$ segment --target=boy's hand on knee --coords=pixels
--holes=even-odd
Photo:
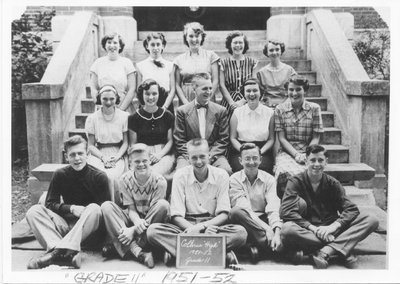
[[[137,222],[138,223],[134,225],[134,230],[135,234],[139,235],[146,231],[148,226],[149,226],[148,222],[143,219],[141,219]]]
[[[71,205],[70,210],[70,211],[75,217],[79,218],[85,209],[87,207],[76,205]]]
[[[118,240],[124,245],[129,245],[132,241],[134,237],[134,227],[130,227],[128,228],[122,228],[119,233]]]

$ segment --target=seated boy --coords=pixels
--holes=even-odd
[[[313,253],[311,257],[317,269],[324,269],[328,267],[330,258],[339,257],[347,268],[354,268],[357,260],[351,253],[354,247],[376,229],[379,223],[376,217],[361,213],[355,204],[346,197],[344,189],[339,181],[323,172],[327,164],[326,149],[319,145],[311,145],[306,148],[306,163],[307,169],[302,173],[292,177],[288,181],[282,201],[280,214],[285,223],[282,228],[281,236],[284,248],[292,253],[293,262],[298,263],[304,253]]]
[[[46,249],[47,253],[40,257],[31,259],[27,266],[28,269],[38,269],[46,267],[52,264],[79,268],[81,264],[81,242],[88,238],[92,233],[96,232],[103,223],[100,205],[105,201],[110,199],[109,195],[107,174],[92,166],[87,164],[87,142],[81,136],[75,135],[64,142],[65,157],[69,165],[63,168],[56,170],[51,180],[46,199],[45,206],[38,204],[31,207],[26,214],[26,219],[39,243]]]
[[[279,214],[280,201],[276,193],[276,182],[274,177],[266,172],[258,169],[261,162],[260,148],[253,143],[244,143],[240,149],[239,163],[243,166],[243,170],[235,173],[230,177],[230,188],[229,192],[232,208],[230,215],[230,220],[234,223],[242,225],[246,229],[251,247],[251,258],[254,263],[258,261],[258,248],[265,252],[278,251],[281,246],[280,233],[282,225]]]
[[[187,142],[187,149],[191,165],[182,168],[177,171],[173,179],[171,199],[171,224],[154,224],[149,227],[147,231],[148,243],[166,250],[164,257],[164,263],[168,265],[172,264],[172,258],[176,257],[177,235],[182,233],[195,234],[203,233],[208,234],[221,234],[226,236],[227,255],[226,262],[227,266],[238,263],[236,257],[232,250],[245,244],[247,236],[245,229],[239,225],[227,224],[229,211],[231,210],[228,192],[229,186],[229,178],[227,173],[223,170],[209,165],[209,150],[207,140],[201,138],[197,138]]]
[[[159,174],[152,171],[150,165],[150,158],[148,147],[144,144],[138,143],[128,150],[130,165],[131,169],[122,176],[120,180],[120,189],[123,205],[128,207],[126,211],[120,208],[116,203],[109,201],[104,203],[101,207],[103,213],[107,231],[113,242],[113,246],[121,258],[125,258],[132,254],[141,263],[150,268],[154,268],[154,260],[151,251],[143,251],[146,247],[147,242],[146,235],[146,230],[150,224],[159,222],[164,223],[169,219],[169,203],[165,200],[167,184],[165,179]],[[103,256],[107,258],[113,256],[113,248],[106,246],[103,250]]]

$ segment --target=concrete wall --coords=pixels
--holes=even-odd
[[[358,59],[338,22],[332,12],[328,10],[313,10],[307,14],[307,58],[312,60],[313,67],[318,73],[318,80],[323,86],[322,95],[329,98],[329,106],[335,114],[335,122],[342,130],[342,142],[350,148],[350,162],[363,162],[373,167],[376,171],[378,178],[382,178],[384,171],[384,147],[386,106],[389,96],[389,81],[370,80]]]
[[[29,163],[31,170],[43,163],[62,163],[62,149],[63,141],[67,135],[66,130],[72,126],[74,121],[74,113],[79,112],[80,99],[85,96],[85,91],[90,65],[97,57],[97,41],[93,39],[97,37],[97,17],[92,12],[79,12],[74,15],[65,31],[60,44],[54,54],[40,83],[23,84],[23,99],[25,100],[27,124]]]

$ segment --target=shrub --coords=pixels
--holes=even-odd
[[[353,48],[361,63],[371,79],[390,80],[390,33],[388,29],[380,29],[377,23],[372,22],[366,18],[362,19],[369,28],[364,30],[357,39],[353,42]]]
[[[22,84],[26,83],[39,82],[48,64],[49,54],[52,50],[51,43],[47,40],[43,38],[43,32],[50,29],[51,18],[56,14],[54,10],[49,12],[40,12],[30,16],[23,14],[19,20],[13,21],[11,26],[12,36],[12,104],[12,150],[13,160],[19,159],[27,156],[26,120],[24,103],[22,100]]]

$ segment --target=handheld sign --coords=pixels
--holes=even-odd
[[[216,269],[218,268],[225,269],[226,247],[226,241],[225,236],[220,235],[202,234],[191,235],[187,234],[181,234],[177,236],[177,245],[176,268],[193,268]]]

